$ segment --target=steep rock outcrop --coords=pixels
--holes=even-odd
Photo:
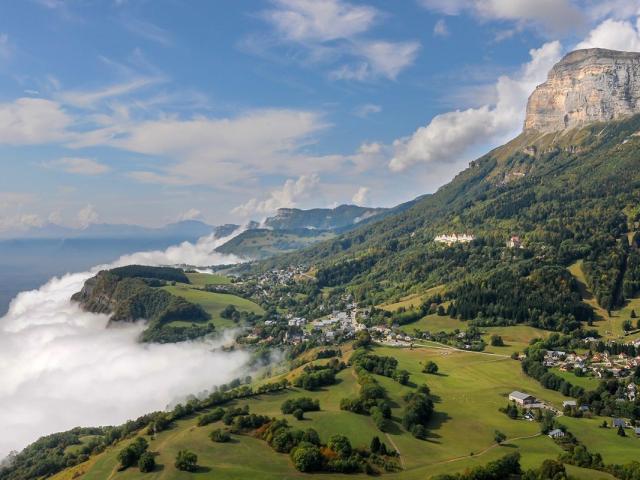
[[[551,69],[546,82],[538,86],[529,98],[524,127],[525,131],[552,132],[582,126],[590,123],[620,119],[640,112],[640,53],[624,52],[602,49],[586,49],[572,52],[567,55]]]

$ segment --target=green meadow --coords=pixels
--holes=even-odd
[[[337,385],[311,392],[294,388],[285,391],[233,402],[234,406],[248,404],[253,413],[283,418],[279,408],[285,399],[302,395],[319,399],[321,411],[305,413],[305,419],[298,421],[290,415],[285,416],[293,427],[317,429],[324,442],[333,434],[346,434],[355,446],[368,445],[372,437],[377,435],[390,446],[394,446],[400,451],[404,471],[384,474],[384,478],[423,479],[442,473],[459,472],[475,465],[484,464],[514,450],[521,451],[523,468],[537,467],[544,459],[557,457],[561,450],[550,438],[539,434],[539,424],[523,420],[512,420],[498,410],[508,403],[507,396],[512,390],[521,390],[559,407],[565,398],[557,392],[544,389],[537,382],[522,374],[519,362],[503,356],[459,351],[446,348],[419,347],[411,349],[376,347],[375,354],[396,356],[400,368],[408,369],[415,384],[428,383],[434,397],[436,410],[429,427],[429,438],[425,441],[415,439],[399,423],[404,407],[403,395],[413,389],[409,386],[403,386],[386,377],[376,377],[387,390],[393,405],[394,425],[386,435],[378,431],[370,417],[339,410],[340,399],[357,395],[359,389],[352,369],[348,368],[339,373]],[[197,428],[195,416],[176,422],[175,426],[150,440],[150,450],[157,453],[157,471],[142,475],[135,467],[123,472],[117,472],[117,453],[125,444],[118,445],[80,465],[53,477],[59,480],[70,480],[81,472],[85,480],[120,479],[156,479],[177,480],[185,478],[222,479],[295,479],[309,477],[294,469],[287,455],[274,452],[265,442],[250,435],[234,435],[231,443],[223,444],[211,442],[207,436],[214,428],[220,428],[220,423]],[[612,429],[597,428],[602,420],[561,418],[562,422],[589,448],[602,453],[607,462],[625,462],[637,457],[640,440],[633,438],[620,439]],[[175,455],[183,447],[198,454],[200,470],[194,474],[179,472],[173,466]],[[581,479],[611,479],[610,475],[569,466],[570,473]],[[422,374],[423,365],[431,359],[441,367],[437,375]],[[508,440],[501,446],[496,445],[493,439],[495,429],[504,432]],[[326,479],[365,477],[358,475],[321,474]]]
[[[201,305],[204,309],[211,317],[211,321],[218,330],[235,327],[236,325],[232,320],[223,318],[220,314],[226,306],[231,305],[235,306],[240,312],[251,312],[260,315],[264,313],[263,309],[255,303],[249,300],[230,294],[211,292],[204,290],[203,287],[207,285],[226,284],[230,283],[230,278],[218,275],[195,273],[189,273],[188,277],[192,284],[177,283],[176,285],[161,287],[173,295],[180,296],[191,302]],[[190,325],[190,323],[177,321],[170,324],[175,325],[181,324]]]

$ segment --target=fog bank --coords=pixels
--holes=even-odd
[[[11,303],[8,313],[0,321],[0,459],[14,449],[20,449],[43,435],[75,427],[118,424],[154,410],[161,410],[173,400],[191,393],[196,393],[228,381],[246,372],[247,354],[239,351],[228,353],[216,349],[222,341],[198,341],[175,344],[140,344],[135,340],[144,328],[143,322],[106,328],[108,316],[84,312],[69,300],[72,294],[80,290],[85,280],[102,268],[135,263],[150,265],[182,264],[209,265],[238,262],[237,258],[216,253],[213,249],[229,239],[217,239],[207,236],[193,244],[186,242],[163,251],[143,252],[125,256],[108,266],[98,266],[88,272],[70,274],[52,279],[37,290],[20,293]]]

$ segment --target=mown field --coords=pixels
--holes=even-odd
[[[527,468],[537,466],[546,458],[556,458],[561,450],[550,438],[539,434],[539,425],[534,422],[510,419],[497,409],[506,405],[508,393],[517,389],[530,393],[559,407],[564,397],[557,392],[544,389],[536,382],[522,374],[519,363],[505,356],[457,351],[440,347],[405,349],[378,346],[374,352],[379,355],[391,355],[399,359],[399,368],[410,370],[412,382],[429,384],[436,403],[436,412],[429,426],[430,437],[425,441],[417,440],[402,428],[399,421],[404,407],[403,395],[413,389],[408,386],[402,386],[387,377],[376,377],[389,393],[393,404],[394,427],[386,436],[378,431],[370,417],[341,411],[339,407],[340,398],[357,395],[358,387],[353,371],[349,368],[339,373],[337,385],[313,392],[293,388],[284,392],[263,395],[234,403],[238,405],[248,404],[252,412],[281,418],[280,406],[285,399],[297,396],[308,396],[320,400],[321,411],[307,413],[302,421],[286,416],[293,427],[316,429],[324,442],[333,434],[341,433],[348,436],[354,445],[368,445],[373,436],[378,435],[390,446],[397,446],[405,468],[402,472],[383,474],[383,478],[424,479],[440,473],[461,471],[471,466],[485,463],[517,449],[522,455],[522,465]],[[234,435],[231,443],[221,444],[210,441],[207,434],[222,424],[196,427],[196,416],[180,421],[171,429],[150,440],[150,450],[157,453],[158,466],[155,472],[144,475],[134,468],[117,473],[117,454],[123,443],[54,478],[58,480],[69,480],[83,471],[82,478],[87,480],[120,479],[165,479],[170,480],[187,478],[220,479],[292,479],[309,477],[294,469],[287,455],[274,452],[265,442],[249,435]],[[563,422],[591,449],[601,452],[607,462],[625,462],[637,457],[640,441],[634,438],[616,439],[615,431],[597,428],[603,419],[585,420],[562,418]],[[173,466],[175,455],[181,448],[187,448],[198,454],[200,470],[194,474],[179,472]],[[613,477],[598,472],[569,467],[574,476],[581,479],[609,479]],[[435,361],[441,369],[437,375],[421,374],[423,364],[429,360]],[[497,446],[493,439],[495,429],[505,432],[508,438],[503,446]],[[331,479],[360,477],[352,475],[322,474],[323,478]]]
[[[177,285],[161,287],[174,295],[180,296],[191,302],[201,305],[207,313],[211,315],[211,321],[218,331],[227,328],[232,328],[237,325],[230,319],[222,318],[220,314],[226,306],[231,305],[235,306],[239,311],[250,312],[262,315],[264,312],[260,306],[251,301],[234,295],[211,292],[202,289],[205,285],[225,284],[230,283],[230,279],[226,276],[198,273],[191,273],[187,275],[192,284],[186,284],[178,283]],[[177,321],[171,323],[172,325],[189,324],[189,323]]]
[[[640,298],[631,299],[623,308],[609,312],[598,305],[597,301],[587,286],[586,278],[582,269],[582,259],[572,264],[568,269],[570,272],[578,281],[580,285],[583,301],[593,307],[595,311],[597,320],[594,325],[600,335],[606,338],[614,340],[619,340],[623,339],[626,341],[640,337],[640,332],[633,335],[625,336],[622,326],[625,320],[631,320],[635,326],[637,319],[631,319],[631,311],[635,310],[636,314],[640,314]]]

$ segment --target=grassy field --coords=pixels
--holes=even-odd
[[[230,284],[232,280],[228,277],[223,275],[204,273],[187,273],[186,275],[193,286],[199,287],[203,287],[207,285],[219,285]]]
[[[264,312],[260,306],[249,300],[234,295],[210,292],[203,290],[197,287],[203,283],[195,283],[193,284],[177,284],[173,286],[166,286],[162,288],[175,295],[180,296],[191,302],[201,305],[207,313],[211,315],[211,321],[218,330],[235,327],[236,325],[232,320],[223,318],[219,315],[227,305],[233,305],[240,311],[252,312],[258,314],[263,314]],[[178,321],[170,324],[177,325],[184,323]],[[199,282],[208,281],[198,277]]]
[[[457,329],[462,330],[466,330],[469,326],[468,322],[463,321],[446,316],[440,316],[436,314],[430,314],[415,322],[401,326],[400,330],[405,332],[411,334],[417,329],[423,331],[438,332],[442,331],[446,332],[450,332]]]
[[[399,301],[392,303],[380,305],[379,308],[390,311],[396,311],[400,308],[404,307],[406,309],[416,308],[420,306],[425,299],[432,296],[443,292],[445,287],[443,284],[429,289],[422,293],[417,293],[401,298]]]
[[[635,310],[636,314],[640,314],[640,298],[631,299],[622,309],[609,312],[599,306],[591,291],[588,289],[586,279],[582,267],[582,259],[572,264],[568,269],[570,272],[579,282],[584,302],[592,306],[596,314],[597,321],[594,324],[600,335],[606,338],[616,340],[624,339],[626,342],[640,337],[640,333],[636,333],[625,337],[622,325],[625,320],[631,320],[636,327],[637,319],[631,319],[631,311]]]
[[[294,389],[235,402],[239,405],[249,404],[251,412],[281,417],[280,406],[285,399],[297,396],[309,396],[320,401],[321,411],[307,413],[304,420],[298,421],[288,414],[287,419],[295,427],[316,429],[325,442],[331,434],[341,433],[347,435],[354,445],[368,445],[373,436],[378,435],[390,446],[395,444],[401,453],[405,469],[399,473],[385,474],[384,478],[424,479],[440,473],[450,473],[488,462],[517,449],[522,453],[522,466],[529,468],[537,466],[546,458],[556,458],[561,449],[550,439],[540,434],[538,424],[521,420],[511,420],[497,409],[506,405],[508,393],[516,389],[530,393],[559,407],[564,397],[557,392],[543,389],[538,383],[523,375],[518,362],[502,356],[437,348],[400,349],[389,347],[377,347],[375,354],[395,356],[399,361],[399,367],[409,369],[413,382],[429,384],[436,402],[436,412],[429,427],[430,437],[425,441],[417,440],[402,428],[399,422],[404,406],[403,394],[413,390],[384,377],[377,378],[388,390],[393,404],[394,427],[386,437],[377,430],[370,417],[339,410],[340,398],[357,395],[358,386],[351,368],[340,372],[337,385],[313,392]],[[184,478],[249,479],[295,479],[308,477],[293,468],[287,455],[275,453],[264,442],[250,436],[234,436],[234,441],[228,444],[213,443],[208,438],[209,432],[220,425],[197,427],[195,417],[179,421],[175,427],[150,440],[150,450],[157,453],[158,470],[150,474],[141,474],[135,469],[117,473],[117,453],[125,444],[119,445],[66,472],[54,477],[58,480],[70,480],[75,472],[85,472],[82,478],[87,480],[118,479],[180,479]],[[622,462],[632,458],[640,444],[640,440],[618,438],[614,431],[596,428],[603,420],[563,419],[571,430],[593,450],[602,452],[606,461]],[[198,454],[201,470],[193,474],[180,473],[172,466],[175,455],[180,448],[187,448]],[[571,467],[572,474],[581,479],[611,479],[606,474]],[[434,360],[441,367],[438,376],[420,373],[427,360]],[[496,429],[505,433],[508,439],[503,446],[494,445],[493,436]],[[351,478],[355,476],[323,474],[326,479]],[[606,439],[612,446],[599,446]]]
[[[483,334],[483,338],[487,345],[485,351],[493,353],[507,354],[509,355],[514,352],[522,352],[529,344],[532,339],[537,338],[545,338],[549,336],[551,332],[526,325],[515,325],[517,326],[497,327],[482,327]],[[493,347],[490,343],[490,339],[492,335],[498,335],[502,337],[505,344],[503,347]]]

